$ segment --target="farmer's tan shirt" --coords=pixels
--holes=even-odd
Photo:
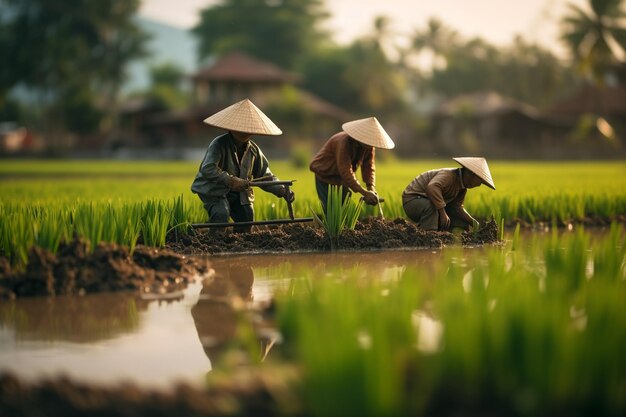
[[[462,181],[461,168],[442,168],[444,169],[431,170],[423,173],[416,177],[406,188],[403,193],[403,203],[417,196],[427,197],[432,202],[436,209],[440,209],[449,205],[458,209],[462,209],[467,190]]]
[[[361,176],[369,190],[375,185],[375,152],[374,148],[368,149],[362,146],[355,140],[346,133],[342,131],[334,135],[326,142],[322,148],[313,159],[310,165],[310,170],[322,181],[329,184],[346,186],[355,192],[363,193],[366,191],[360,184],[356,177],[355,172],[361,166]]]

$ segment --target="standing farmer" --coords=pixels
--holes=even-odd
[[[375,189],[375,148],[390,149],[394,148],[395,144],[375,117],[364,118],[342,124],[342,131],[332,136],[315,156],[310,165],[310,170],[315,173],[316,190],[325,212],[326,208],[329,185],[342,186],[342,199],[345,199],[350,190],[362,194],[365,203],[375,206],[378,202],[378,196]],[[360,166],[365,189],[356,178],[355,172]]]
[[[452,159],[460,164],[462,168],[445,168],[427,171],[418,176],[407,186],[402,195],[403,208],[408,217],[425,230],[447,230],[453,227],[460,227],[467,230],[477,221],[465,210],[463,203],[468,189],[477,187],[484,184],[495,190],[495,186],[486,159],[479,157],[458,157]]]
[[[260,110],[249,99],[244,99],[205,119],[204,123],[227,130],[227,132],[217,137],[210,144],[190,189],[201,199],[208,214],[210,223],[220,223],[227,222],[230,216],[236,222],[254,221],[254,194],[249,180],[262,177],[269,181],[279,180],[270,170],[268,161],[257,144],[251,140],[252,135],[281,135],[282,131]],[[295,199],[294,193],[281,184],[261,187],[266,191],[290,201]],[[235,231],[249,231],[250,227],[237,227]]]

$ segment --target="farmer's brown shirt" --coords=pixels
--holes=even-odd
[[[418,176],[407,186],[402,195],[404,203],[418,196],[426,197],[432,202],[436,209],[440,209],[449,205],[457,209],[462,209],[467,190],[462,181],[461,168],[442,168],[444,169],[432,170],[423,173]]]
[[[355,172],[361,166],[361,177],[369,190],[375,185],[375,148],[367,149],[352,138],[346,133],[342,131],[334,135],[326,142],[322,148],[313,159],[310,165],[310,170],[322,181],[329,184],[346,186],[355,192],[363,193],[366,191],[360,184],[356,177]]]

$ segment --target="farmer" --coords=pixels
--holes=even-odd
[[[462,168],[446,168],[427,171],[418,176],[407,186],[402,195],[403,207],[405,212],[409,218],[418,224],[420,228],[427,230],[446,230],[457,227],[467,230],[477,221],[466,211],[463,204],[468,189],[477,187],[484,184],[495,190],[495,186],[486,159],[478,157],[458,157],[452,159],[460,164]]]
[[[350,190],[361,194],[366,204],[375,205],[379,202],[375,187],[375,148],[390,149],[394,148],[395,144],[375,117],[371,117],[348,122],[342,125],[342,131],[332,136],[315,156],[310,165],[310,170],[315,174],[316,190],[325,212],[327,200],[329,185],[342,186],[342,200],[346,198]],[[355,172],[361,166],[361,174],[366,189],[360,184],[356,177]]]
[[[254,221],[254,194],[249,181],[260,177],[267,181],[274,181],[278,180],[270,170],[267,160],[258,145],[251,140],[252,135],[281,135],[282,131],[260,110],[247,98],[220,111],[204,120],[206,124],[224,129],[228,132],[217,137],[210,143],[195,179],[190,188],[201,199],[208,214],[210,223],[225,223],[231,217],[236,222]],[[283,185],[261,186],[264,190],[291,202],[295,199],[294,193]],[[251,230],[250,226],[236,227],[235,232],[245,232]]]

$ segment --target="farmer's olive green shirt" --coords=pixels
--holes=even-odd
[[[355,172],[360,166],[362,178],[368,189],[372,189],[375,184],[375,152],[373,147],[368,149],[361,145],[346,133],[342,131],[332,136],[324,145],[312,161],[310,165],[310,170],[315,173],[316,177],[327,184],[348,186],[351,190],[362,194],[366,191],[360,184],[355,175]]]
[[[460,210],[463,209],[463,205],[467,190],[462,181],[462,173],[461,168],[442,168],[444,169],[432,170],[425,172],[418,176],[407,186],[402,195],[404,203],[418,196],[428,197],[437,210],[447,206]]]
[[[191,187],[192,192],[202,195],[209,200],[225,198],[226,194],[231,191],[228,185],[231,177],[235,176],[244,179],[251,179],[269,176],[268,181],[277,179],[270,170],[268,161],[258,146],[251,140],[247,144],[240,162],[238,157],[236,145],[230,133],[226,133],[214,139],[210,144],[200,165],[199,170]],[[252,186],[245,191],[239,193],[241,204],[250,204],[255,200]],[[275,185],[261,188],[276,195],[281,195],[284,190],[283,185]]]

